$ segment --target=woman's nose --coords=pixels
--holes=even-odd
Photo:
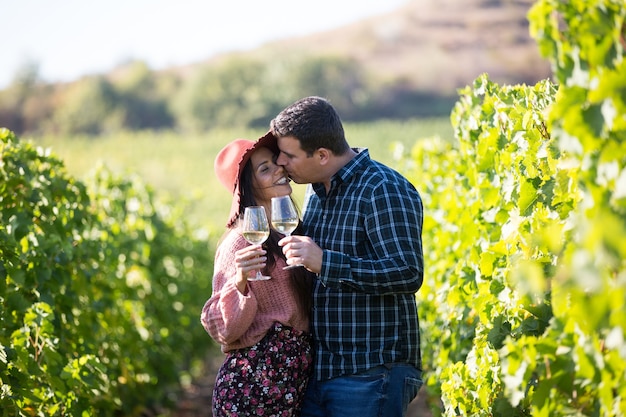
[[[284,175],[286,172],[283,166],[279,165],[276,160],[276,162],[274,164],[274,174],[277,174]]]

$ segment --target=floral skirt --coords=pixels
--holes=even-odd
[[[250,347],[229,352],[217,375],[213,395],[213,417],[230,416],[234,417],[251,416],[272,416],[281,417],[298,416],[308,381],[312,362],[310,336],[307,334],[276,322],[260,342]]]

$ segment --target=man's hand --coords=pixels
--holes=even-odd
[[[322,250],[310,237],[293,235],[281,239],[278,243],[282,248],[287,260],[287,265],[298,264],[302,264],[308,270],[314,273],[320,273],[321,269],[323,254]]]

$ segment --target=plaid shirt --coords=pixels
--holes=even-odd
[[[315,284],[311,326],[315,344],[315,364],[316,378],[320,380],[357,373],[378,365],[394,363],[409,363],[421,369],[420,336],[415,294],[421,286],[423,279],[423,260],[421,234],[423,221],[422,199],[408,180],[393,170],[371,159],[367,149],[359,149],[358,155],[332,177],[328,195],[323,184],[311,184],[303,216],[304,234],[311,237],[324,251],[321,271]]]

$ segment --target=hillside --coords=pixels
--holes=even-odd
[[[526,15],[534,1],[528,0],[411,0],[407,4],[393,12],[374,17],[330,31],[269,43],[244,54],[270,56],[278,58],[294,53],[335,54],[356,58],[369,71],[388,82],[404,80],[409,88],[445,95],[455,94],[456,89],[471,83],[481,72],[487,72],[495,82],[511,84],[523,83],[532,84],[550,76],[549,64],[541,58],[535,41],[530,37]]]

